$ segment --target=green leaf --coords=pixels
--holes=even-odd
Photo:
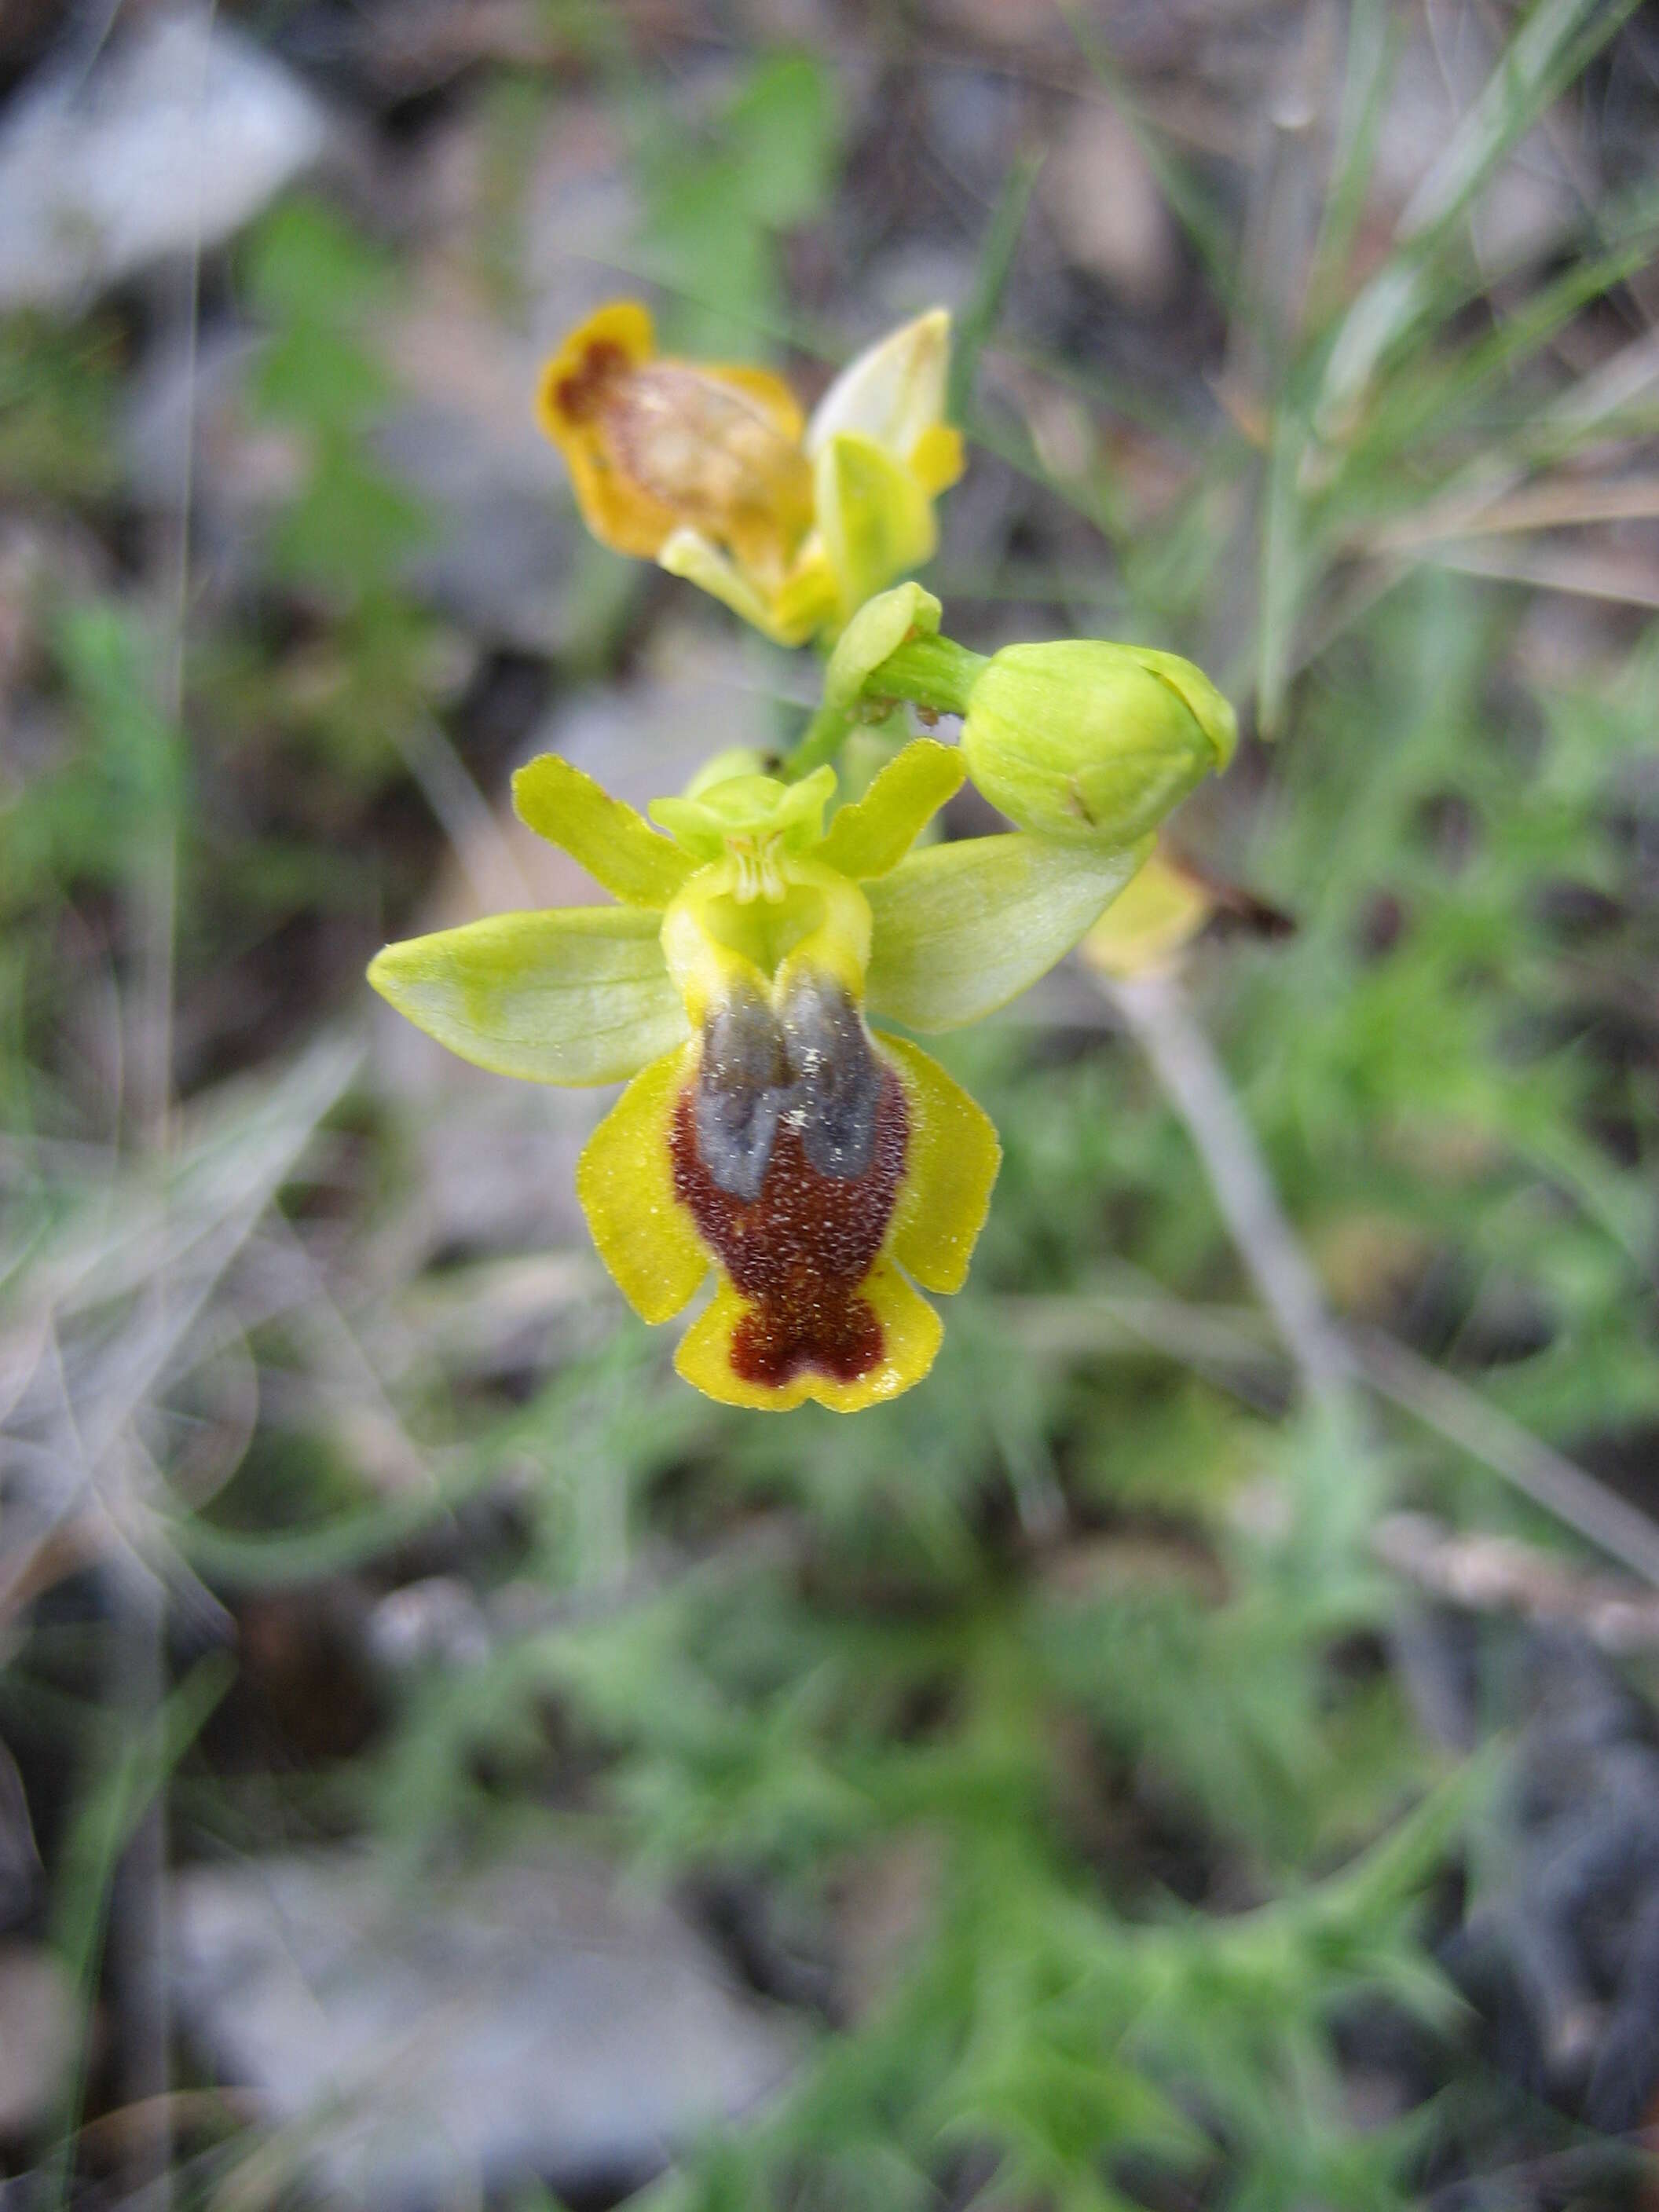
[[[971,839],[915,853],[867,891],[874,922],[874,946],[866,988],[871,1009],[926,1033],[946,1030],[978,1020],[1021,994],[1065,956],[1135,872],[1152,847],[1150,837],[1117,852],[1055,845],[1023,834]]]
[[[698,865],[667,838],[656,833],[632,807],[609,796],[597,782],[557,754],[544,754],[516,772],[513,779],[514,805],[521,820],[537,834],[564,849],[604,887],[625,904],[661,911]]]
[[[825,204],[832,186],[839,129],[834,74],[810,54],[784,52],[761,58],[732,100],[688,131],[680,108],[653,97],[640,104],[638,158],[646,204],[642,242],[646,267],[669,294],[667,338],[676,351],[741,356],[752,349],[753,331],[777,325],[783,301],[776,234],[807,219]]]
[[[350,439],[331,434],[318,442],[313,471],[304,490],[277,523],[270,546],[270,563],[280,576],[339,593],[348,604],[392,578],[410,553],[431,537],[430,520],[423,504],[374,466]]]
[[[825,863],[859,881],[886,875],[900,863],[931,817],[960,787],[966,769],[959,750],[928,738],[912,742],[880,771],[865,796],[836,813],[818,855]]]
[[[604,1083],[628,1077],[689,1036],[684,1010],[662,957],[656,915],[623,908],[596,908],[503,915],[386,947],[370,966],[368,981],[398,1011],[457,1054],[495,1073],[564,1086]]]
[[[117,325],[103,319],[64,327],[39,313],[24,313],[0,317],[0,492],[7,497],[73,499],[109,492],[120,479],[119,447],[112,426],[124,342]]]
[[[810,220],[821,207],[830,185],[838,131],[834,76],[815,57],[799,52],[776,54],[763,59],[726,114],[721,137],[734,155],[736,189],[747,210],[769,228],[781,229]]]
[[[177,732],[151,702],[155,674],[143,629],[125,611],[108,600],[94,600],[70,608],[60,620],[54,640],[59,662],[75,695],[103,744],[112,800],[131,813],[164,810],[176,801],[180,750]]]
[[[393,264],[326,204],[314,198],[299,197],[285,200],[260,223],[248,247],[246,264],[249,293],[257,314],[276,324],[321,325],[358,319],[383,302],[393,286]]]
[[[396,387],[383,365],[348,332],[301,325],[292,326],[273,337],[259,356],[252,381],[252,397],[259,410],[274,419],[309,428],[357,435],[388,407]]]

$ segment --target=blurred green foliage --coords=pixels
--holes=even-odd
[[[401,733],[430,707],[434,652],[433,620],[406,583],[408,566],[429,532],[422,503],[376,459],[371,435],[396,395],[395,370],[386,365],[386,324],[400,291],[396,263],[323,201],[297,197],[278,206],[256,228],[245,249],[246,303],[265,334],[249,399],[260,417],[292,435],[299,448],[298,483],[271,522],[266,550],[270,580],[317,618],[320,630],[308,653],[248,651],[258,637],[228,641],[212,663],[214,705],[241,723],[275,716],[286,735],[339,774],[372,789],[398,771]]]
[[[101,319],[64,327],[41,315],[15,313],[0,318],[0,494],[9,498],[32,495],[70,501],[110,494],[119,479],[119,460],[114,441],[113,410],[123,351],[118,332]]]
[[[823,64],[806,52],[779,52],[758,62],[716,112],[690,126],[665,110],[659,96],[636,95],[635,125],[644,221],[641,244],[646,270],[673,298],[667,332],[675,346],[694,355],[752,350],[755,332],[777,328],[784,307],[780,236],[817,215],[833,187],[840,133],[835,81]]]
[[[1024,1012],[945,1055],[994,1113],[1007,1153],[972,1282],[927,1387],[877,1413],[730,1418],[665,1379],[659,1346],[596,1303],[582,1331],[497,1367],[467,1358],[459,1322],[488,1302],[498,1254],[434,1254],[415,1226],[424,1155],[385,1100],[331,1130],[340,1190],[289,1192],[295,1218],[347,1210],[362,1340],[324,1313],[320,1334],[347,1347],[348,1388],[299,1313],[260,1310],[249,1357],[270,1388],[238,1470],[210,1502],[179,1492],[155,1515],[177,1558],[227,1598],[402,1578],[410,1546],[505,1495],[504,1525],[464,1555],[482,1597],[526,1586],[542,1601],[468,1668],[416,1668],[368,1747],[300,1775],[185,1766],[180,1790],[201,1832],[258,1842],[275,1801],[380,1838],[404,1870],[557,1820],[600,1840],[648,1880],[735,1883],[823,1970],[813,2045],[777,2104],[699,2148],[641,2200],[649,2212],[1203,2202],[1234,2212],[1406,2206],[1440,2116],[1432,2106],[1381,2127],[1357,2124],[1339,2054],[1340,2022],[1361,2006],[1408,2021],[1449,2077],[1477,2066],[1422,1940],[1421,1902],[1485,1771],[1446,1779],[1384,1662],[1396,1593],[1373,1555],[1378,1518],[1400,1500],[1559,1541],[1534,1510],[1437,1439],[1291,1402],[1188,1134],[1142,1060],[1108,1028]],[[1018,164],[989,211],[960,358],[963,416],[1110,541],[1115,563],[1042,578],[1060,611],[1080,604],[1141,641],[1203,653],[1207,638],[1277,749],[1244,763],[1253,791],[1219,819],[1227,870],[1282,902],[1298,934],[1271,946],[1221,939],[1195,954],[1188,976],[1292,1221],[1341,1309],[1418,1340],[1515,1418],[1565,1444],[1659,1419],[1652,1056],[1629,1040],[1633,1000],[1650,1024],[1656,908],[1636,851],[1659,664],[1638,638],[1619,666],[1546,683],[1528,658],[1528,601],[1431,566],[1439,504],[1498,495],[1628,418],[1573,406],[1551,342],[1651,254],[1658,212],[1650,192],[1592,211],[1547,274],[1478,268],[1457,217],[1617,14],[1546,0],[1437,170],[1439,198],[1413,235],[1361,270],[1358,239],[1376,122],[1398,51],[1389,10],[1355,9],[1337,167],[1303,301],[1286,320],[1224,234],[1231,216],[1137,115],[1110,57],[1087,50],[1154,156],[1200,262],[1261,370],[1249,405],[1200,429],[1083,362],[1045,362],[1006,327],[1033,169]],[[82,1136],[96,1085],[52,1020],[82,990],[84,908],[121,950],[159,822],[182,837],[180,966],[187,977],[432,872],[429,836],[388,852],[362,830],[408,796],[402,740],[430,712],[435,623],[405,580],[423,519],[374,455],[373,432],[397,391],[386,331],[407,278],[390,250],[319,198],[276,208],[237,251],[240,303],[264,334],[248,401],[297,457],[253,586],[191,634],[183,731],[153,703],[165,694],[143,623],[112,587],[52,626],[45,683],[66,711],[66,750],[20,777],[2,813],[6,1043],[18,1127]],[[629,69],[583,10],[616,112],[632,135],[641,250],[687,349],[756,352],[787,320],[787,234],[831,219],[845,143],[836,70],[796,52],[764,53],[697,113]],[[101,324],[0,327],[0,491],[97,508],[116,477],[118,346]],[[1183,489],[1147,522],[1103,438],[1060,476],[975,369],[998,341],[1086,398],[1107,422],[1157,423],[1188,453]],[[40,1304],[125,1186],[83,1166],[42,1176],[5,1277],[9,1311]],[[137,1759],[87,1786],[54,1910],[77,1972],[90,1975],[119,1823],[129,1816]],[[555,94],[515,70],[495,83],[483,281],[510,305],[517,165]],[[156,1249],[204,1188],[232,1214],[287,1174],[223,1166],[232,1139],[182,1138]],[[297,1145],[326,1109],[299,1107],[273,1053],[223,1108],[233,1133],[275,1111]],[[101,1258],[90,1332],[115,1340],[146,1273],[132,1243]],[[883,1972],[847,1966],[857,1899],[901,1910]],[[432,1480],[379,1487],[364,1436],[391,1437]],[[218,1679],[187,1674],[165,1717],[182,1739]],[[1253,1357],[1212,1358],[1200,1322],[1231,1329]],[[28,1711],[30,1661],[11,1669],[4,1710]]]

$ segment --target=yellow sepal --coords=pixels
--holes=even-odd
[[[709,1270],[710,1262],[688,1211],[674,1195],[669,1139],[675,1105],[695,1064],[696,1047],[688,1045],[662,1056],[640,1072],[589,1139],[577,1164],[577,1194],[601,1258],[635,1310],[647,1322],[665,1322],[684,1308]]]
[[[655,913],[625,908],[595,907],[501,915],[384,947],[368,969],[368,981],[400,1013],[458,1055],[494,1073],[556,1085],[584,1085],[629,1079],[687,1037],[687,1015],[664,956],[660,925]]]

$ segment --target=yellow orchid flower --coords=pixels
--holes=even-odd
[[[793,783],[762,774],[753,755],[720,755],[681,798],[654,801],[648,822],[558,756],[541,756],[514,776],[514,805],[526,824],[576,858],[617,905],[498,916],[386,948],[369,980],[394,1006],[451,1049],[488,1069],[540,1082],[628,1085],[580,1156],[577,1187],[599,1254],[636,1312],[652,1322],[678,1316],[713,1273],[716,1289],[678,1346],[678,1371],[715,1400],[781,1411],[809,1400],[848,1412],[896,1396],[927,1373],[943,1332],[921,1291],[948,1294],[962,1287],[999,1165],[999,1141],[983,1112],[925,1052],[869,1018],[928,1034],[978,1020],[1027,988],[1079,942],[1147,859],[1158,819],[1232,750],[1232,710],[1193,665],[1166,653],[1085,641],[1006,650],[988,660],[939,635],[939,602],[912,582],[867,601],[845,628],[824,674],[827,727],[843,730],[863,703],[907,696],[963,716],[962,747],[915,739],[824,824],[838,779],[829,763],[800,774],[818,739],[809,731]],[[918,848],[919,835],[969,774],[1019,825],[1015,832]]]
[[[386,947],[369,978],[390,1003],[453,1051],[497,1073],[566,1085],[632,1079],[581,1154],[577,1189],[601,1257],[637,1313],[654,1322],[679,1314],[712,1271],[717,1287],[678,1348],[678,1371],[714,1398],[746,1407],[786,1410],[808,1399],[847,1412],[892,1398],[926,1375],[942,1335],[939,1315],[917,1290],[949,1294],[963,1285],[1000,1161],[996,1133],[978,1105],[916,1044],[869,1026],[872,1014],[927,1033],[977,1020],[1030,986],[1076,942],[1137,868],[1149,842],[1079,848],[1017,833],[911,849],[920,831],[963,778],[960,751],[924,738],[905,746],[860,799],[823,822],[836,780],[829,766],[790,786],[722,759],[681,799],[658,800],[649,811],[665,836],[558,756],[540,757],[514,778],[514,804],[526,823],[574,855],[617,898],[617,906],[503,915]]]
[[[793,645],[844,624],[869,598],[929,558],[937,543],[933,501],[963,472],[961,436],[943,420],[950,339],[949,314],[936,308],[896,330],[856,358],[836,380],[807,420],[786,383],[768,371],[659,356],[648,310],[627,300],[605,305],[570,335],[544,367],[538,392],[538,421],[565,456],[585,522],[602,542],[690,579],[780,642]]]

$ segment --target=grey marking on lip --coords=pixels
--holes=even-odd
[[[840,986],[805,978],[790,997],[782,1018],[786,1048],[807,1110],[801,1128],[803,1148],[809,1164],[822,1175],[853,1180],[865,1172],[871,1160],[881,1076],[857,1009]]]
[[[752,993],[735,998],[708,1017],[694,1102],[698,1154],[717,1187],[745,1201],[758,1197],[771,1157],[779,1121],[787,1103],[791,1084],[781,1030],[768,1003]]]
[[[780,1019],[765,1000],[752,992],[733,999],[707,1019],[693,1104],[698,1156],[716,1187],[748,1203],[759,1197],[783,1121],[799,1130],[805,1158],[817,1173],[838,1179],[854,1180],[870,1167],[880,1091],[880,1072],[856,1006],[839,984],[809,977],[795,985]]]

